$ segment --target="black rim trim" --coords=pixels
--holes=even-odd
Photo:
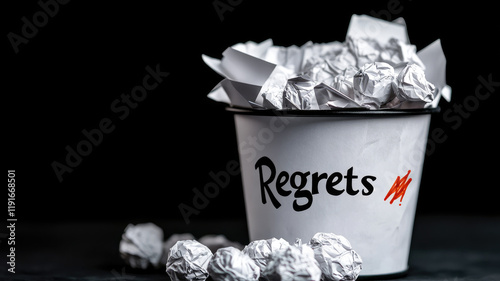
[[[371,275],[361,275],[355,280],[383,280],[400,278],[408,275],[408,269],[398,272],[389,274]]]
[[[326,116],[382,116],[405,115],[415,115],[436,113],[440,112],[440,107],[432,108],[406,109],[383,109],[379,110],[357,109],[347,109],[325,110],[290,110],[256,109],[237,107],[226,107],[227,111],[237,114],[248,115],[271,116],[288,116],[292,117],[297,116],[311,117]]]

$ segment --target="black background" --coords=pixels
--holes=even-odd
[[[183,220],[177,207],[181,203],[191,204],[193,188],[201,188],[212,180],[208,173],[223,171],[229,161],[238,160],[234,126],[231,114],[224,110],[225,106],[205,97],[222,78],[203,63],[201,53],[218,58],[229,45],[250,40],[257,42],[272,38],[276,46],[302,45],[310,40],[314,42],[344,41],[351,14],[376,14],[385,19],[405,18],[411,42],[421,49],[440,37],[447,60],[447,81],[454,91],[451,103],[441,103],[441,113],[433,116],[431,130],[438,128],[447,136],[426,158],[417,213],[425,214],[500,215],[496,195],[498,191],[498,95],[500,87],[496,86],[488,98],[470,106],[477,106],[458,124],[443,121],[443,113],[470,100],[480,82],[478,76],[500,82],[498,70],[498,20],[491,5],[477,1],[438,6],[432,1],[274,1],[219,1],[234,4],[220,19],[212,1],[121,1],[111,2],[73,0],[59,7],[59,11],[16,53],[8,38],[10,32],[21,34],[23,16],[30,20],[41,9],[37,1],[7,1],[2,9],[4,58],[3,106],[6,120],[3,133],[6,169],[16,169],[17,218],[26,221],[73,221],[121,219],[135,221],[169,218]],[[54,160],[64,164],[67,145],[74,148],[84,137],[81,130],[96,129],[103,118],[110,118],[116,127],[88,156],[59,182],[51,166]],[[227,187],[199,214],[191,217],[193,221],[211,218],[245,218],[240,176],[234,176]],[[122,121],[109,109],[113,101],[142,82],[147,65],[170,74]],[[398,2],[392,12],[387,6]]]

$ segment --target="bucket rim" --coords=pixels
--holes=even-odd
[[[363,117],[372,116],[389,116],[412,115],[417,115],[437,113],[440,112],[440,107],[408,109],[384,109],[374,110],[354,108],[355,109],[316,110],[302,110],[286,109],[282,110],[272,109],[260,109],[248,108],[233,106],[228,106],[225,110],[235,114],[246,115],[269,116],[278,116],[285,117],[283,116],[298,117],[325,117],[330,116],[335,117],[344,116],[359,116]]]
[[[401,278],[407,276],[409,272],[409,268],[408,266],[405,270],[391,273],[384,274],[368,275],[364,275],[362,274],[358,276],[357,280],[361,281],[368,280],[383,280]]]

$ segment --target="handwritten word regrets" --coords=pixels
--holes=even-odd
[[[270,158],[263,156],[256,162],[255,167],[259,174],[261,196],[262,204],[266,204],[268,196],[274,208],[278,209],[282,205],[276,196],[286,197],[292,194],[295,199],[293,202],[293,209],[298,212],[306,210],[312,206],[313,202],[313,196],[320,193],[320,186],[324,186],[324,190],[329,194],[333,196],[339,196],[345,193],[348,195],[353,196],[360,194],[367,196],[373,193],[374,189],[372,183],[376,180],[376,176],[366,175],[360,179],[362,187],[360,190],[358,182],[359,176],[354,174],[354,168],[352,167],[347,170],[345,174],[338,172],[334,172],[330,174],[324,173],[305,171],[307,172],[298,171],[292,172],[282,171],[278,173],[274,164]]]

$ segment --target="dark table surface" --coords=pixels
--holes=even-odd
[[[169,280],[163,269],[142,271],[125,266],[119,255],[118,247],[122,232],[129,222],[125,221],[75,222],[26,222],[18,221],[16,225],[16,261],[15,274],[8,272],[6,252],[7,248],[6,236],[3,232],[0,245],[1,253],[0,280],[115,280],[124,281]],[[407,276],[395,280],[422,280],[451,281],[474,280],[500,280],[500,217],[458,216],[416,216],[410,259],[410,269]],[[248,243],[247,229],[245,220],[207,221],[193,222],[187,225],[179,221],[158,221],[152,221],[164,229],[166,238],[172,233],[191,232],[197,237],[207,234],[224,234],[231,240],[238,241],[244,244]]]

